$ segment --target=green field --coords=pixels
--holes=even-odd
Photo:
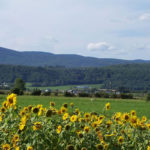
[[[41,87],[32,87],[32,84],[30,83],[26,83],[26,88],[29,89],[35,89],[36,88],[44,90],[45,89],[58,90],[68,90],[74,88],[78,86],[83,86],[81,85],[69,85],[59,86],[55,86]],[[92,88],[101,88],[102,84],[86,84],[84,85]]]
[[[137,111],[138,116],[143,117],[141,116],[146,115],[149,119],[150,117],[150,102],[147,102],[143,100],[126,100],[118,99],[120,100],[114,99],[95,98],[93,102],[91,102],[91,98],[83,98],[75,97],[71,98],[61,97],[40,96],[18,96],[17,99],[19,105],[23,107],[26,106],[30,105],[43,104],[43,106],[48,107],[49,107],[49,103],[50,101],[54,101],[56,103],[56,107],[58,108],[64,103],[68,103],[68,104],[72,102],[76,105],[74,106],[77,107],[82,111],[87,112],[98,112],[98,113],[102,112],[104,107],[107,102],[110,102],[111,104],[111,108],[110,113],[113,113],[118,111],[123,112],[128,112],[133,109]],[[2,95],[0,95],[0,104],[4,100],[6,96]]]

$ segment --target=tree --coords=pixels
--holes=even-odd
[[[14,88],[17,88],[23,91],[25,90],[25,82],[20,78],[16,78],[14,85]]]
[[[22,95],[24,90],[25,90],[25,82],[20,78],[16,78],[13,89],[11,89],[12,92],[19,95]]]

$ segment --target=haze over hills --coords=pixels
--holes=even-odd
[[[125,64],[142,63],[146,63],[150,62],[150,61],[144,60],[129,60],[117,59],[101,58],[87,57],[78,55],[70,54],[54,54],[46,52],[32,51],[21,52],[5,48],[1,47],[0,48],[0,64],[22,65],[31,66],[56,66],[75,67],[100,67],[112,65],[121,64]]]

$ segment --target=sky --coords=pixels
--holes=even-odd
[[[150,0],[0,0],[0,47],[8,48],[20,51],[39,51],[48,52],[56,54],[75,54],[94,57],[103,58],[133,59],[141,59],[150,60]]]

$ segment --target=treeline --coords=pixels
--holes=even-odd
[[[5,82],[10,83],[14,83],[15,79],[19,77],[20,78],[21,78],[26,82],[30,82],[34,86],[46,86],[59,85],[92,84],[101,84],[104,86],[101,88],[108,88],[117,89],[117,88],[129,90],[150,90],[150,64],[127,64],[125,65],[116,65],[107,67],[99,68],[74,68],[52,67],[34,67],[20,66],[4,65],[0,65],[0,83]]]

